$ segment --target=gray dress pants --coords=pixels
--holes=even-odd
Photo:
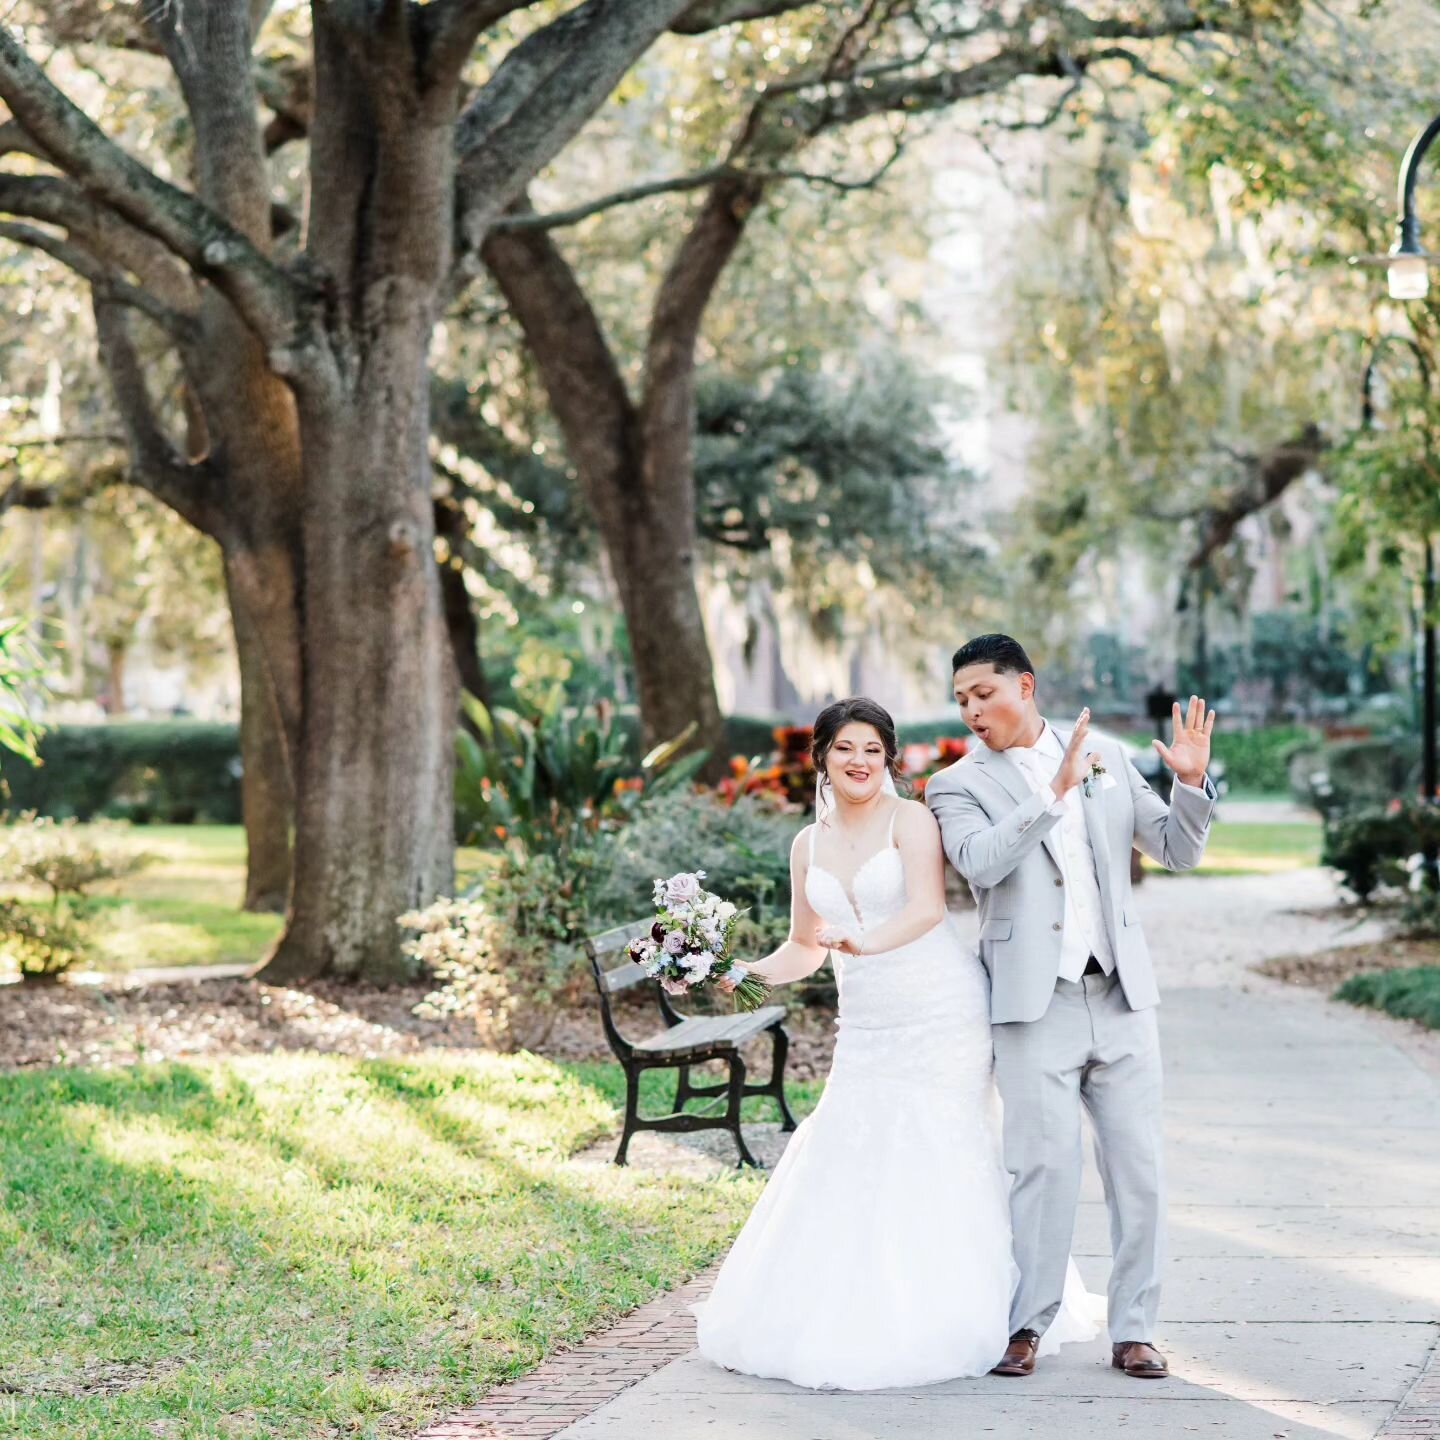
[[[1095,1150],[1109,1214],[1113,1262],[1108,1294],[1108,1325],[1112,1342],[1154,1339],[1164,1252],[1164,1192],[1162,1142],[1162,1071],[1155,1009],[1130,1010],[1116,975],[1089,974],[1077,982],[1058,980],[1051,1004],[1040,1020],[993,1025],[996,1079],[1004,1107],[1004,1161],[1013,1178],[1011,1201],[1014,1254],[1021,1275],[1011,1312],[1011,1330],[1045,1331],[1060,1307],[1073,1236],[1082,1165],[1080,1106],[1086,1106],[1095,1132]]]

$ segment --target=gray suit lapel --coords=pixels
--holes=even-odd
[[[986,749],[976,755],[976,764],[983,767],[1007,792],[1017,804],[1022,804],[1034,795],[1019,765],[1005,752]],[[1058,836],[1053,826],[1042,838],[1042,842],[1058,869],[1063,870]]]

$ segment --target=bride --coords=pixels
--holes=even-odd
[[[823,1097],[793,1137],[718,1275],[710,1300],[697,1307],[699,1352],[725,1368],[808,1387],[853,1390],[916,1386],[988,1372],[1007,1350],[1011,1293],[1018,1274],[1012,1261],[1007,1176],[1001,1157],[999,1101],[993,1083],[987,980],[982,964],[963,945],[944,905],[944,861],[938,825],[924,805],[896,794],[897,737],[891,715],[870,699],[854,698],[826,706],[815,722],[812,746],[818,779],[817,820],[798,835],[791,854],[792,912],[790,939],[749,970],[772,983],[793,982],[815,971],[833,951],[840,999],[834,1059]],[[1042,1339],[1041,1354],[1098,1333],[1099,1298],[1084,1293],[1072,1264],[1061,1311]]]

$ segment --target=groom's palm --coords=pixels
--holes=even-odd
[[[1192,695],[1187,710],[1183,715],[1178,701],[1174,704],[1172,718],[1172,739],[1169,747],[1158,739],[1153,743],[1165,762],[1184,783],[1198,784],[1208,767],[1211,749],[1211,735],[1216,717],[1212,710],[1207,713],[1204,700]]]

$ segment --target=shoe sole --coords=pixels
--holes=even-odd
[[[1025,1377],[1034,1373],[1034,1365],[1027,1367],[994,1367],[990,1374],[1000,1376]]]

